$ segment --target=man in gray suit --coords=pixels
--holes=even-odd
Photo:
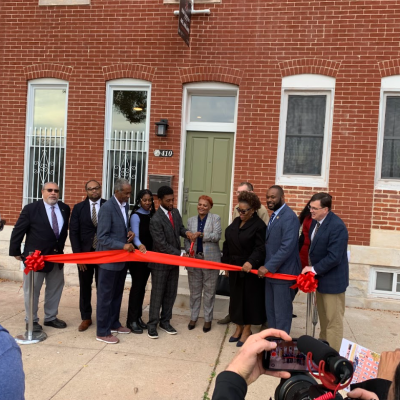
[[[275,185],[270,187],[267,193],[267,203],[268,209],[273,211],[270,218],[267,228],[265,245],[266,249],[266,257],[264,267],[259,268],[258,276],[262,278],[267,272],[291,275],[299,275],[301,272],[301,263],[298,249],[299,221],[296,215],[289,206],[285,204],[284,191],[280,186]],[[293,307],[292,303],[294,296],[294,290],[289,288],[296,282],[270,278],[265,278],[265,299],[268,327],[283,330],[289,334],[291,328]]]
[[[97,303],[97,336],[96,340],[111,344],[115,344],[119,342],[118,338],[112,335],[112,333],[128,334],[131,330],[122,326],[119,320],[120,309],[127,270],[124,262],[117,263],[100,264],[98,274]],[[128,214],[131,191],[131,184],[125,179],[119,179],[115,182],[114,191],[114,196],[106,202],[101,208],[98,215],[98,219],[97,236],[98,240],[96,251],[115,250],[125,250],[129,252],[135,251],[132,243],[126,243],[134,238],[128,234],[129,219]]]
[[[179,275],[179,267],[177,266],[155,263],[150,263],[149,267],[151,271],[152,286],[150,302],[148,329],[148,336],[153,339],[158,339],[158,334],[156,329],[159,322],[159,328],[172,335],[178,332],[169,324],[172,317],[172,309],[176,298]],[[183,226],[182,219],[178,210],[173,208],[174,202],[174,193],[171,187],[163,186],[158,189],[157,195],[160,203],[160,206],[152,218],[150,224],[150,230],[153,240],[153,251],[168,254],[180,256],[181,252],[180,236],[192,240],[192,233]]]

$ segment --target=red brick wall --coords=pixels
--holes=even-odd
[[[65,200],[69,205],[81,200],[84,182],[91,178],[102,180],[105,95],[106,80],[121,77],[146,79],[152,82],[151,105],[149,173],[174,174],[176,190],[179,170],[182,94],[182,83],[205,80],[220,81],[239,85],[239,106],[234,186],[244,180],[250,180],[263,198],[268,187],[275,182],[282,76],[295,73],[323,73],[336,78],[329,183],[329,190],[334,198],[334,209],[345,221],[349,227],[351,243],[369,246],[373,201],[380,84],[381,77],[399,73],[400,1],[389,0],[305,1],[223,0],[222,4],[209,5],[211,16],[193,16],[191,46],[189,50],[177,33],[177,18],[172,15],[178,5],[163,5],[161,0],[92,0],[91,6],[38,6],[38,0],[2,0],[0,10],[0,154],[0,211],[12,224],[18,216],[22,202],[27,80],[39,77],[62,77],[69,81],[69,95]],[[285,187],[289,204],[299,211],[317,188]],[[154,121],[168,117],[170,126],[168,138],[157,138],[154,134]],[[155,148],[174,149],[174,158],[156,158],[151,154]],[[391,229],[392,225],[382,224],[375,220],[373,224],[381,229]],[[382,208],[382,219],[389,212]]]

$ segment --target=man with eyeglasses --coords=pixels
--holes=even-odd
[[[343,221],[331,211],[332,197],[327,193],[320,192],[312,196],[309,206],[313,222],[310,228],[309,266],[304,267],[302,273],[314,272],[318,281],[316,296],[320,325],[320,333],[319,338],[328,342],[331,347],[339,351],[343,335],[343,321],[345,309],[345,291],[349,284],[349,266],[347,253],[348,241],[348,231]]]
[[[70,215],[70,207],[59,200],[59,186],[53,182],[48,182],[43,185],[42,192],[42,199],[29,204],[24,207],[13,229],[10,241],[9,255],[20,261],[24,261],[31,251],[40,250],[42,255],[63,254],[64,247],[68,232],[68,223]],[[44,307],[44,325],[59,329],[66,328],[67,324],[63,321],[57,318],[59,304],[64,284],[63,264],[45,262],[45,267],[37,272],[32,272],[34,276],[33,311],[33,331],[38,332],[42,330],[37,313],[40,293],[44,280],[46,280]],[[26,317],[26,329],[28,329],[29,290],[27,277],[24,273],[24,293]],[[26,234],[24,251],[21,253],[21,243]]]
[[[247,182],[241,182],[238,187],[236,193],[238,197],[240,193],[245,191],[252,192],[254,191],[254,187],[251,183],[246,181]],[[260,217],[264,222],[266,224],[268,223],[269,217],[268,212],[264,205],[261,205],[261,207],[257,212],[258,217]],[[231,322],[231,319],[229,314],[228,313],[225,317],[217,322],[219,324],[227,324]],[[235,218],[239,217],[239,211],[238,213],[239,205],[240,204],[236,204],[233,211],[232,218],[232,222]],[[264,323],[263,328],[266,328],[266,325]],[[227,272],[226,273],[228,276]]]
[[[85,189],[87,196],[85,200],[75,205],[72,212],[70,224],[70,239],[73,253],[90,252],[95,251],[97,246],[97,233],[98,215],[100,207],[107,201],[101,198],[101,185],[95,180],[90,180],[85,185]],[[93,276],[95,277],[96,287],[98,282],[98,264],[78,264],[78,272],[80,288],[80,297],[79,304],[82,321],[77,330],[81,332],[86,331],[92,323],[92,308],[91,303]]]

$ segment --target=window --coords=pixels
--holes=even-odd
[[[228,123],[232,123],[234,122],[236,107],[236,96],[212,96],[192,95],[190,105],[190,122],[207,122]]]
[[[28,89],[25,153],[25,168],[23,206],[41,198],[41,191],[43,184],[49,181],[56,182],[60,188],[60,199],[63,199],[66,137],[68,93],[68,83],[64,81],[55,79],[37,79],[29,82]]]
[[[149,132],[150,84],[144,81],[129,79],[123,79],[107,82],[107,101],[105,136],[103,178],[103,197],[110,198],[114,192],[114,183],[116,179],[121,178],[129,180],[132,186],[131,204],[133,204],[138,192],[146,187],[147,175]]]
[[[400,76],[391,76],[382,79],[380,109],[380,119],[378,131],[377,161],[376,168],[376,187],[379,189],[400,189]]]
[[[372,276],[372,293],[380,295],[384,295],[386,297],[400,297],[400,270],[393,270],[373,269]]]
[[[277,183],[286,185],[327,186],[328,180],[331,135],[333,102],[335,79],[320,75],[310,75],[303,74],[283,78],[282,83],[281,113],[279,135],[277,166]]]

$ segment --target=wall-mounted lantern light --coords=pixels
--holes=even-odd
[[[167,136],[167,131],[169,126],[168,124],[168,120],[166,119],[160,119],[160,122],[157,122],[155,123],[156,127],[156,132],[155,132],[157,136],[161,136],[163,137]]]

